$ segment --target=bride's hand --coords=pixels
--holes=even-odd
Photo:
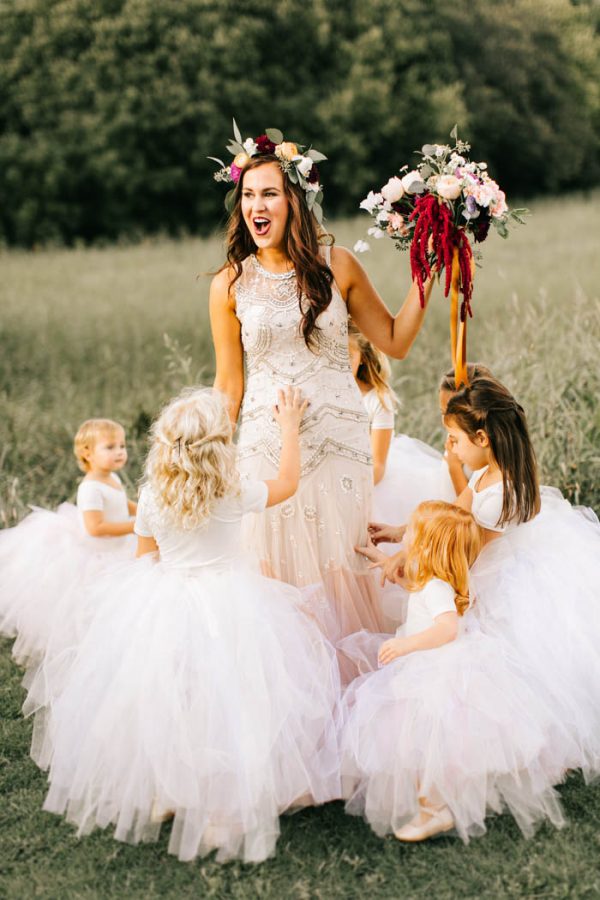
[[[380,543],[400,543],[404,536],[406,529],[406,525],[396,526],[380,523],[370,522],[368,525],[369,538],[375,546]]]

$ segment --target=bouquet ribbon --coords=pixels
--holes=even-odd
[[[467,316],[462,317],[459,312],[460,271],[459,248],[454,246],[452,260],[450,301],[450,329],[451,357],[455,375],[455,386],[458,390],[463,384],[468,386],[467,365]]]

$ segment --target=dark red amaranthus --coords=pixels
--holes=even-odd
[[[439,268],[445,267],[445,284],[444,295],[448,296],[451,288],[452,274],[452,264],[454,249],[458,248],[460,276],[460,291],[463,296],[460,313],[460,317],[463,322],[467,315],[472,316],[470,301],[472,294],[472,250],[465,231],[454,224],[452,212],[450,206],[432,194],[425,194],[415,198],[415,208],[410,216],[410,221],[415,220],[415,227],[410,250],[411,272],[418,285],[421,305],[424,306],[424,281],[431,276],[431,268],[428,251],[430,236],[433,252],[438,262]]]

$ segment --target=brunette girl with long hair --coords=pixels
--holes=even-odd
[[[600,526],[594,511],[572,507],[556,489],[539,485],[536,460],[523,407],[502,384],[491,378],[481,377],[449,399],[445,422],[457,456],[475,472],[456,503],[470,510],[484,532],[486,544],[470,574],[477,601],[476,614],[484,630],[516,650],[529,671],[529,682],[556,717],[552,758],[558,761],[566,757],[569,768],[582,767],[586,774],[600,773],[600,546]]]
[[[471,513],[447,502],[431,501],[420,504],[410,518],[406,535],[407,555],[404,579],[409,595],[407,620],[393,638],[382,641],[360,633],[342,642],[342,649],[365,661],[378,649],[378,668],[373,660],[370,672],[355,680],[344,696],[341,765],[343,790],[349,813],[363,815],[377,834],[393,833],[401,841],[414,842],[455,829],[464,841],[485,831],[485,816],[507,807],[527,836],[537,821],[546,818],[559,825],[563,818],[552,786],[563,774],[549,757],[554,720],[532,689],[517,657],[499,641],[484,635],[472,619],[473,600],[469,572],[481,548],[483,533]],[[363,549],[376,565],[386,560],[382,553],[371,546]]]
[[[310,402],[300,430],[302,465],[300,485],[296,496],[276,510],[262,514],[247,523],[245,540],[267,575],[307,588],[308,607],[333,642],[362,626],[377,631],[381,625],[376,585],[354,546],[365,542],[373,479],[367,417],[348,362],[348,313],[371,342],[388,355],[399,358],[407,354],[422,324],[425,312],[420,305],[417,286],[413,284],[399,313],[393,317],[351,252],[336,246],[317,221],[310,192],[319,186],[316,162],[295,155],[296,146],[286,142],[276,146],[263,135],[250,144],[261,149],[234,168],[237,176],[227,234],[227,262],[213,280],[210,296],[211,321],[216,360],[215,386],[228,396],[233,421],[241,414],[238,441],[240,468],[245,477],[269,479],[278,466],[279,439],[271,411],[277,386],[298,385]]]

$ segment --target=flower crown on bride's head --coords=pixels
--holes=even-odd
[[[320,225],[323,215],[321,204],[323,193],[319,180],[319,173],[316,163],[328,159],[325,155],[311,147],[307,149],[302,145],[284,140],[282,132],[278,129],[270,128],[255,139],[250,137],[244,140],[234,118],[233,123],[234,136],[226,147],[235,158],[229,166],[216,157],[207,157],[220,165],[221,169],[213,174],[216,181],[238,184],[244,168],[251,158],[268,155],[276,155],[282,170],[292,183],[297,184],[304,190],[308,207],[314,214]],[[234,186],[225,197],[225,207],[231,212],[235,190]]]

